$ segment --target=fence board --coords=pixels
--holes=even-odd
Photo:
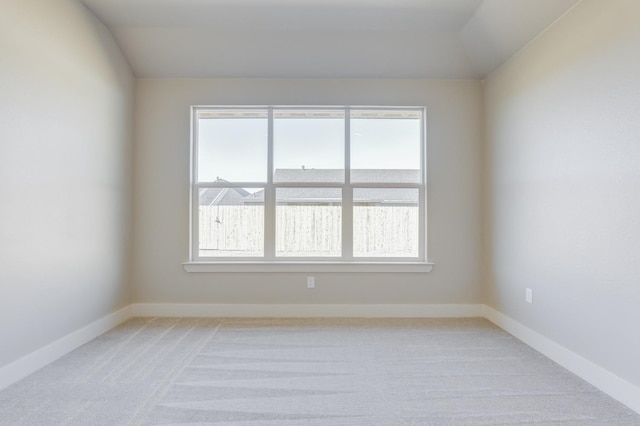
[[[340,256],[342,240],[341,231],[342,210],[339,206],[289,205],[277,206],[276,223],[276,254],[284,256]],[[418,208],[409,206],[355,206],[353,215],[354,247],[354,255],[363,257],[394,256],[418,256]],[[245,206],[200,206],[199,217],[200,222],[199,243],[204,256],[262,256],[264,242],[264,206],[243,205]]]

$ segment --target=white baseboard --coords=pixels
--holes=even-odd
[[[165,317],[276,317],[394,317],[400,318],[421,317],[483,317],[483,305],[476,304],[335,304],[133,304],[133,316],[140,317],[158,316]]]
[[[484,317],[496,325],[533,348],[610,396],[624,404],[640,414],[640,388],[623,379],[575,353],[548,338],[490,307],[484,305]]]
[[[119,310],[101,318],[80,329],[65,336],[7,365],[0,368],[0,390],[5,388],[46,366],[79,347],[111,329],[121,323],[132,317],[132,313],[131,304]]]

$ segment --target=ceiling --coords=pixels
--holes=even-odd
[[[409,78],[482,79],[581,0],[81,0],[109,27],[136,74],[140,78]]]

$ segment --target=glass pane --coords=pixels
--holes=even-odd
[[[418,206],[419,196],[418,189],[362,188],[354,188],[353,230],[354,234],[354,257],[419,257],[419,210]]]
[[[199,188],[199,257],[230,257],[243,256],[248,257],[263,256],[264,248],[264,215],[263,190],[259,188]]]
[[[350,129],[351,163],[351,182],[394,183],[421,183],[420,171],[421,165],[421,142],[422,112],[414,110],[353,110],[351,114]]]
[[[198,182],[266,182],[267,176],[268,120],[267,110],[219,110],[203,110],[198,112],[197,128],[198,158]]]
[[[277,188],[276,193],[276,255],[291,257],[308,257],[341,256],[341,228],[342,224],[341,215],[341,188]]]
[[[344,111],[310,110],[274,110],[274,182],[344,182],[344,146],[345,128]]]

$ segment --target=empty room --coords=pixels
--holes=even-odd
[[[640,425],[640,0],[0,0],[0,425],[511,425]]]

